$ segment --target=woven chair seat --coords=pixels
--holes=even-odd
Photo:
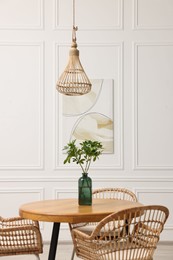
[[[4,218],[0,217],[0,256],[14,255],[29,254],[35,254],[39,259],[39,254],[43,252],[43,246],[42,239],[39,227],[39,223],[36,221],[29,220],[20,218],[21,217],[9,218]]]
[[[85,233],[89,235],[90,234],[91,234],[98,223],[96,222],[92,223],[83,223],[83,226],[80,222],[80,226],[79,224],[76,225],[79,225],[73,228],[73,229],[77,228],[77,230],[78,230]]]
[[[90,222],[92,223],[85,223],[83,226],[77,227],[77,230],[81,231],[79,232],[84,232],[86,234],[91,235],[93,231],[98,223],[99,222],[92,222],[94,223]],[[103,235],[101,234],[106,232],[105,228],[106,230],[106,228],[105,226],[104,228],[100,230],[100,234]],[[110,222],[109,227],[107,227],[108,232],[109,231],[111,224]],[[114,223],[115,226],[117,224],[118,226],[118,223]],[[123,221],[122,222],[123,224]]]

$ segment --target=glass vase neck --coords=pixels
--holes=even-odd
[[[84,176],[88,176],[88,173],[84,173],[83,171],[82,175]]]

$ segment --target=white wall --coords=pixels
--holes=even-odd
[[[90,79],[114,79],[114,104],[113,108],[114,130],[114,154],[104,155],[89,172],[93,180],[93,188],[102,187],[126,187],[135,192],[141,202],[148,204],[162,204],[168,206],[171,213],[162,236],[162,240],[173,240],[173,234],[173,140],[172,136],[173,128],[173,78],[172,74],[173,62],[173,0],[168,0],[80,0],[76,0],[76,22],[79,27],[77,38],[82,63]],[[21,204],[34,200],[49,199],[77,196],[77,181],[81,174],[80,170],[73,165],[63,165],[62,146],[62,118],[61,97],[55,89],[56,80],[66,64],[68,59],[68,52],[71,41],[72,11],[72,0],[8,0],[0,2],[0,194],[1,216],[13,216],[18,214],[18,209]],[[41,228],[45,240],[50,240],[51,224],[42,223]],[[62,225],[61,234],[61,239],[70,239],[67,225]],[[110,100],[105,100],[106,105]]]

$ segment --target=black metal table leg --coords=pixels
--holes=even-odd
[[[57,247],[59,234],[60,224],[59,222],[55,222],[53,225],[52,235],[51,240],[49,252],[49,255],[48,260],[55,260]]]

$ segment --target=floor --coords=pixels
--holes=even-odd
[[[154,260],[173,260],[173,242],[171,243],[169,243],[159,244],[157,250],[155,254]],[[72,245],[68,243],[68,244],[63,243],[59,243],[58,247],[57,256],[56,258],[60,260],[70,260],[71,256],[72,249]],[[1,257],[1,260],[36,260],[36,257],[31,255],[29,256],[19,256]],[[48,255],[49,245],[45,244],[47,245],[44,245],[44,253],[40,255],[40,260],[46,260],[48,259]],[[75,257],[74,259],[76,260],[80,258]]]

